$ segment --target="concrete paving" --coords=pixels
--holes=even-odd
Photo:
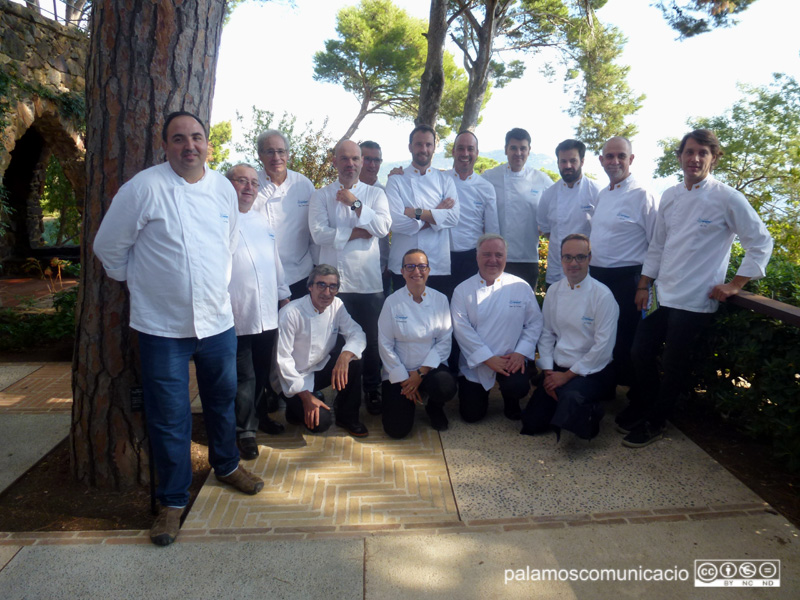
[[[610,600],[641,598],[672,600],[677,598],[794,599],[800,590],[800,557],[797,534],[780,516],[766,514],[743,518],[676,523],[597,525],[575,528],[425,536],[383,535],[344,540],[177,543],[164,549],[148,545],[49,545],[21,547],[0,572],[0,597],[5,600],[98,598],[109,599],[202,599],[236,598],[240,600],[271,598],[314,600],[361,598],[381,600],[432,599],[542,598]],[[772,559],[781,561],[781,587],[766,589],[732,588],[724,590],[695,588],[694,559]],[[670,581],[649,581],[657,569]],[[606,581],[579,581],[599,577],[603,568]],[[570,581],[574,570],[578,581]]]
[[[0,493],[8,487],[69,434],[71,416],[66,413],[32,414],[20,414],[0,413]]]
[[[370,438],[355,441],[337,429],[318,437],[291,428],[284,436],[259,436],[263,456],[249,465],[272,480],[268,489],[254,497],[239,495],[209,478],[174,544],[163,549],[150,544],[147,531],[95,532],[0,532],[0,599],[233,598],[363,599],[426,598],[562,598],[566,599],[797,598],[800,594],[800,532],[678,431],[671,429],[666,440],[640,450],[622,448],[608,416],[599,437],[589,444],[565,435],[557,445],[552,436],[518,436],[518,425],[502,418],[502,400],[493,392],[489,418],[476,426],[459,422],[454,405],[448,407],[452,428],[440,435],[431,431],[422,413],[409,440],[389,440],[380,433],[380,420],[369,416]],[[70,421],[63,400],[63,368],[46,366],[0,391],[0,444],[9,444],[14,456],[46,427],[47,418],[58,423],[63,436]],[[729,586],[724,591],[695,587],[695,560],[781,560],[780,587],[756,589]],[[658,568],[677,581],[645,581]],[[580,581],[584,578],[615,576],[611,581]]]

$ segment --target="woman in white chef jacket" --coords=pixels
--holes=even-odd
[[[422,250],[412,249],[405,253],[402,262],[402,275],[407,285],[387,298],[379,318],[379,350],[382,363],[383,393],[382,419],[384,430],[389,436],[399,439],[406,436],[412,428],[417,404],[422,404],[427,397],[425,409],[435,430],[447,430],[448,420],[443,410],[444,403],[450,400],[457,391],[455,379],[445,365],[450,353],[452,340],[452,328],[449,304],[445,295],[426,286],[429,273],[428,257]]]

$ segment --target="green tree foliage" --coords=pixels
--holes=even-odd
[[[627,40],[615,27],[601,25],[592,10],[582,19],[578,19],[568,33],[569,45],[575,48],[574,67],[568,71],[567,78],[573,84],[566,87],[573,93],[573,99],[567,112],[570,116],[579,118],[575,136],[584,142],[590,150],[599,153],[606,140],[613,136],[634,137],[637,132],[636,125],[626,121],[626,117],[635,114],[641,107],[646,95],[635,95],[626,81],[630,68],[616,63]]]
[[[213,169],[224,173],[229,167],[228,159],[231,151],[228,147],[232,138],[232,128],[231,121],[224,121],[211,125],[209,132],[207,164]]]
[[[716,28],[733,26],[738,22],[732,17],[748,8],[757,0],[659,0],[653,4],[660,9],[664,17],[672,28],[679,33],[679,39],[683,39],[707,32]]]
[[[362,0],[359,5],[344,8],[337,14],[337,27],[338,39],[325,40],[325,50],[316,53],[314,59],[314,80],[338,84],[358,98],[360,105],[357,115],[342,138],[351,138],[367,114],[384,114],[394,118],[414,120],[418,110],[419,87],[427,55],[427,47],[424,36],[427,26],[424,20],[411,17],[388,0]],[[445,78],[444,94],[441,105],[441,115],[444,122],[439,124],[440,134],[448,135],[455,126],[454,119],[460,116],[466,94],[467,80],[451,55],[444,60]]]
[[[45,183],[40,200],[40,204],[44,213],[56,217],[56,231],[47,242],[55,246],[61,246],[67,243],[79,244],[81,217],[73,188],[64,173],[60,163],[55,156],[51,154],[46,171]]]
[[[772,83],[762,87],[740,86],[744,96],[722,115],[716,117],[689,119],[688,129],[707,128],[716,132],[725,152],[714,172],[715,177],[743,193],[765,221],[775,241],[775,254],[785,256],[800,265],[800,86],[794,78],[781,74],[776,74]],[[680,169],[675,153],[679,139],[660,140],[663,153],[657,164],[656,176],[665,177],[675,174],[681,177]]]
[[[321,187],[336,180],[337,176],[333,161],[333,151],[336,141],[327,130],[327,117],[319,128],[309,121],[301,131],[296,125],[296,117],[285,111],[279,121],[275,123],[275,114],[271,111],[263,110],[253,106],[249,120],[237,110],[236,115],[236,123],[244,129],[243,142],[233,142],[233,148],[237,153],[244,156],[246,162],[258,168],[260,164],[257,153],[256,141],[259,134],[270,129],[277,129],[286,135],[290,142],[288,168],[301,173],[310,179],[316,187]]]

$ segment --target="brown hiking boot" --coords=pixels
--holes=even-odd
[[[180,526],[180,520],[185,508],[161,506],[158,514],[150,530],[150,538],[152,543],[161,546],[166,546],[174,542],[179,532]]]
[[[215,477],[220,481],[229,485],[246,494],[255,495],[263,489],[264,483],[262,479],[246,470],[243,465],[240,464],[237,469],[230,474],[225,476],[220,476],[215,473]]]

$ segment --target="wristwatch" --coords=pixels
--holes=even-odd
[[[416,220],[420,220],[423,212],[423,209],[421,208],[416,208],[415,211],[415,216]]]
[[[356,210],[362,207],[362,204],[360,200],[356,199],[351,206],[351,210],[355,211]]]

